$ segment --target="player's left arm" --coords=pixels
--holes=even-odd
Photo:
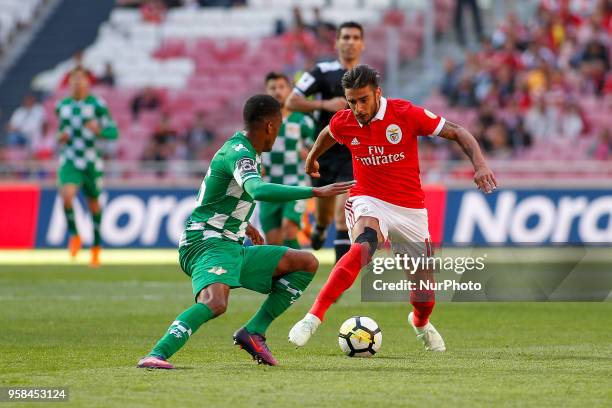
[[[480,190],[486,193],[490,193],[497,188],[498,184],[493,172],[488,166],[476,139],[471,133],[461,126],[446,120],[438,135],[446,139],[454,141],[459,144],[472,163],[475,171],[474,177],[474,181]]]
[[[99,100],[96,106],[96,116],[98,123],[99,131],[95,133],[101,137],[106,139],[113,140],[118,138],[118,130],[117,126],[115,122],[112,118],[109,110],[106,104]]]

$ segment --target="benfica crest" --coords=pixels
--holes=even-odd
[[[401,129],[398,125],[394,124],[390,124],[386,129],[386,136],[388,141],[393,144],[397,144],[401,141],[402,137],[402,133]]]

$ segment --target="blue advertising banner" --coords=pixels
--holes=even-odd
[[[194,207],[196,198],[194,189],[109,189],[100,197],[104,207],[101,229],[104,247],[137,247],[141,248],[152,247],[177,247],[186,220]],[[36,241],[36,247],[64,247],[67,243],[67,227],[62,206],[62,202],[55,189],[42,189]],[[93,227],[84,198],[80,195],[77,203],[75,202],[75,216],[80,235],[84,244],[89,245],[93,239]]]
[[[449,189],[446,195],[446,205],[442,212],[444,216],[443,245],[511,245],[530,244],[539,245],[597,243],[612,243],[612,190],[524,189],[504,189],[487,196],[473,189]],[[104,246],[125,248],[176,247],[181,235],[185,221],[190,214],[195,203],[195,189],[108,189],[101,198],[104,206],[102,233]],[[36,238],[36,247],[65,247],[67,240],[67,228],[60,199],[54,189],[41,189]],[[82,196],[75,205],[75,216],[83,242],[87,246],[92,240],[92,223]],[[326,246],[332,246],[334,234],[332,227],[329,232]]]
[[[612,190],[512,189],[503,189],[487,196],[475,190],[451,190],[447,194],[444,231],[444,242],[448,245],[464,245],[553,244],[612,243]]]

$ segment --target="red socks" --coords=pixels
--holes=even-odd
[[[344,291],[351,287],[358,275],[362,267],[366,265],[369,261],[367,245],[356,244],[352,244],[348,252],[343,256],[340,259],[334,267],[327,281],[321,290],[309,312],[323,321],[325,314],[329,308],[340,296]],[[418,327],[423,327],[429,322],[429,318],[435,305],[435,295],[433,290],[410,291],[410,301],[413,306],[413,323]]]
[[[317,317],[322,321],[326,312],[333,303],[339,298],[341,294],[353,284],[362,267],[366,265],[369,261],[367,246],[359,244],[352,244],[348,252],[340,258],[334,267],[327,281],[318,295],[316,300],[309,312]]]
[[[429,317],[431,314],[435,304],[435,294],[433,290],[410,291],[410,302],[413,307],[413,322],[416,327],[423,327],[427,325],[429,321]]]

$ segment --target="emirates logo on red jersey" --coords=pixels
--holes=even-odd
[[[368,146],[368,156],[356,156],[355,158],[362,164],[368,166],[376,166],[394,163],[405,159],[405,156],[404,152],[385,154],[385,146]]]

